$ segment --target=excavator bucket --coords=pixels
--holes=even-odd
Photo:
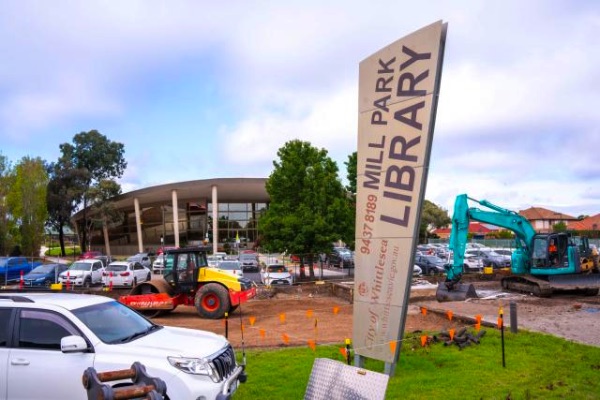
[[[472,284],[456,284],[452,285],[452,289],[449,289],[445,282],[441,282],[438,286],[436,293],[436,298],[438,302],[463,301],[469,298],[478,298],[475,288]]]

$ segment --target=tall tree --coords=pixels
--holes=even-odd
[[[85,185],[88,178],[87,170],[71,168],[73,167],[56,163],[49,166],[50,179],[47,190],[47,206],[49,215],[47,225],[57,230],[59,238],[59,242],[62,256],[66,256],[64,237],[64,228],[70,225],[70,217],[74,212],[85,190]]]
[[[338,168],[334,161],[329,158],[326,150],[313,147],[307,142],[292,140],[278,150],[279,160],[273,162],[275,168],[265,183],[270,199],[269,207],[260,219],[259,226],[263,245],[270,251],[287,251],[293,254],[308,255],[329,252],[334,241],[341,239],[347,241],[352,239],[353,225],[353,214],[347,194],[338,177]],[[315,277],[311,259],[309,263],[311,277]]]
[[[449,225],[452,221],[448,214],[447,210],[439,206],[428,200],[424,200],[421,214],[420,229],[420,242],[426,242],[430,228],[441,228]]]
[[[25,157],[17,163],[13,172],[14,176],[10,190],[7,196],[7,202],[10,213],[15,219],[19,231],[21,248],[24,254],[32,256],[38,256],[44,236],[44,227],[48,215],[46,203],[46,194],[48,178],[44,161],[40,158],[35,158]]]
[[[346,165],[347,173],[347,179],[349,183],[346,189],[354,195],[357,193],[357,152],[354,152],[348,156],[348,160],[344,164]]]
[[[91,226],[99,226],[102,228],[107,256],[111,255],[108,231],[109,224],[121,222],[123,217],[121,213],[115,207],[111,199],[121,194],[121,188],[119,184],[113,180],[107,179],[102,179],[88,191],[88,196],[90,203],[91,215],[86,228],[88,228],[87,235],[91,239]]]
[[[102,180],[120,178],[125,170],[127,164],[124,158],[124,144],[111,141],[105,136],[95,130],[87,132],[82,132],[74,136],[72,144],[66,143],[61,144],[60,148],[62,155],[59,160],[59,164],[70,165],[74,168],[86,170],[88,174],[80,200],[83,206],[83,214],[84,226],[88,226],[87,215],[87,210],[89,198],[88,192],[91,187],[97,184]],[[87,236],[88,232],[84,228],[81,244],[83,250],[88,241]]]
[[[0,154],[0,256],[7,255],[16,243],[12,233],[14,230],[14,221],[9,212],[6,199],[10,190],[12,178],[12,168],[10,163],[4,155]]]

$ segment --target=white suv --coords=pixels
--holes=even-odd
[[[100,372],[129,369],[136,360],[145,366],[149,376],[160,378],[165,382],[167,390],[165,399],[229,399],[236,390],[238,383],[245,381],[244,367],[237,364],[232,347],[223,336],[204,331],[156,325],[124,305],[108,297],[74,293],[30,292],[0,293],[0,366],[0,400],[53,399],[87,399],[87,392],[82,383],[82,375],[89,366]],[[110,383],[116,385],[132,382],[125,380]]]
[[[69,269],[63,272],[59,276],[59,282],[65,284],[69,281],[69,285],[84,286],[88,287],[95,284],[101,284],[104,270],[104,265],[102,261],[98,259],[84,259],[75,261],[69,268]]]

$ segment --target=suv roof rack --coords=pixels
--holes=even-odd
[[[11,301],[17,302],[34,303],[34,300],[30,299],[30,298],[19,295],[0,295],[0,299],[13,300]]]

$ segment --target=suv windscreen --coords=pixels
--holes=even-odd
[[[81,308],[73,310],[73,314],[87,326],[91,330],[105,343],[110,344],[125,343],[147,334],[157,329],[162,327],[149,321],[136,312],[116,301],[111,301]]]
[[[69,270],[76,270],[89,271],[91,267],[92,264],[88,263],[81,263],[75,262],[77,263],[72,264]]]

